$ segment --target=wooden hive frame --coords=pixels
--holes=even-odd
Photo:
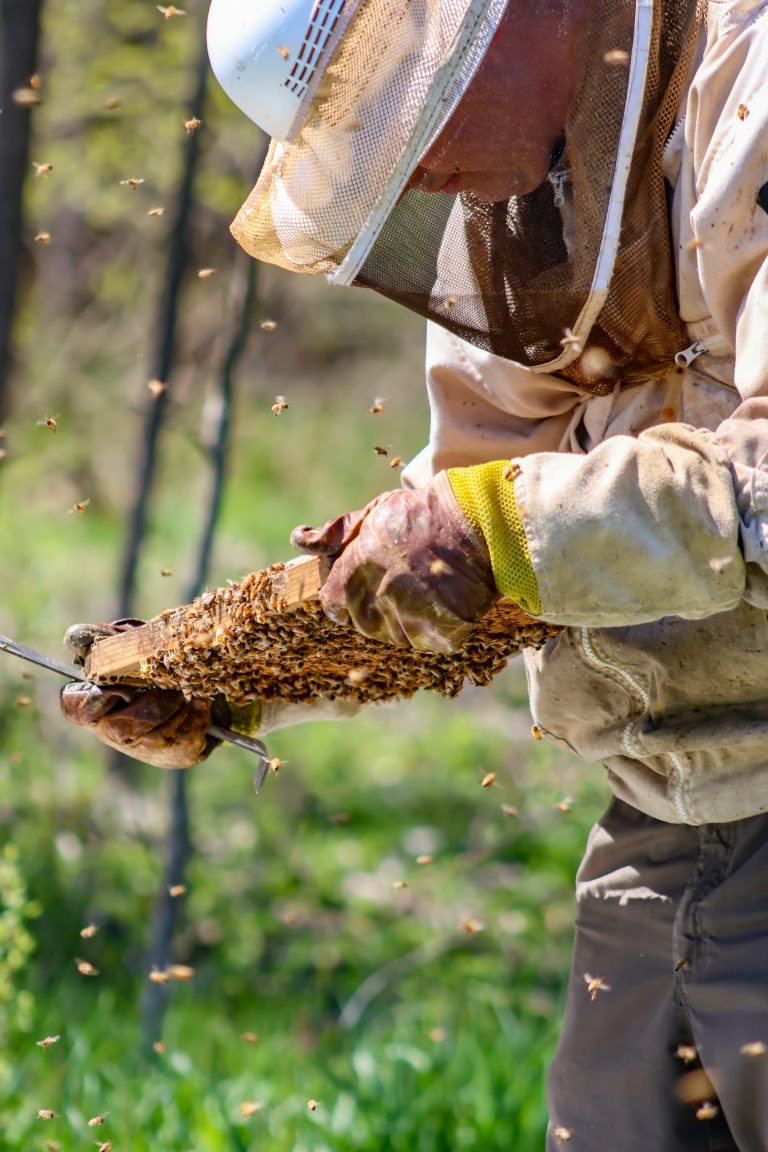
[[[171,611],[167,611],[142,626],[99,641],[93,646],[84,666],[88,678],[96,682],[131,678],[143,680],[142,669],[149,658],[173,644],[177,628],[186,615],[187,606]],[[297,609],[304,603],[318,599],[320,590],[331,566],[327,560],[315,557],[300,557],[285,564],[281,572],[273,574],[273,583],[276,602],[273,610],[277,613]],[[212,621],[216,627],[229,627],[233,613],[225,601],[217,598],[211,606]]]
[[[307,702],[317,698],[375,700],[412,695],[418,688],[429,688],[454,696],[465,681],[487,684],[516,652],[526,646],[538,646],[561,629],[526,615],[514,602],[502,601],[479,621],[466,645],[453,654],[424,652],[367,639],[353,629],[337,626],[322,613],[318,595],[330,568],[327,559],[302,557],[248,576],[238,584],[204,594],[190,605],[166,611],[145,625],[95,642],[85,665],[86,676],[97,683],[122,682],[180,689],[188,696],[211,697],[220,693],[236,703],[260,698]]]

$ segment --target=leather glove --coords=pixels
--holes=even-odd
[[[74,681],[65,685],[60,694],[60,704],[63,715],[70,722],[87,728],[102,742],[133,758],[164,768],[187,768],[205,759],[220,742],[206,733],[212,722],[227,724],[226,704],[204,700],[186,700],[180,691],[136,688],[128,685],[113,685],[102,688],[90,682]],[[93,641],[140,625],[144,621],[133,619],[118,621],[111,625],[73,625],[64,640],[78,663],[82,664]],[[221,709],[225,715],[212,716]]]
[[[445,473],[441,473],[423,489],[387,492],[373,500],[364,508],[330,521],[317,530],[304,525],[295,529],[290,540],[301,551],[334,559],[331,572],[319,596],[326,614],[339,625],[352,625],[369,638],[417,648],[449,653],[465,644],[475,623],[499,600],[486,543],[461,511]]]

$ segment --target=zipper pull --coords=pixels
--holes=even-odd
[[[687,348],[676,353],[674,357],[675,364],[679,369],[684,370],[700,356],[708,350],[708,345],[703,340],[696,340]]]

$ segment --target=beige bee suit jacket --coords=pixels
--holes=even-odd
[[[440,469],[504,458],[519,459],[516,493],[541,594],[543,618],[568,626],[561,636],[526,658],[533,716],[542,732],[587,759],[604,761],[616,795],[657,819],[695,824],[738,819],[768,810],[768,216],[768,0],[710,3],[706,32],[683,112],[665,151],[665,171],[673,192],[671,220],[676,251],[680,311],[690,336],[689,367],[666,378],[617,386],[612,396],[597,398],[558,378],[534,372],[480,351],[435,326],[428,334],[428,384],[432,415],[430,442],[404,473],[404,484],[419,487]]]

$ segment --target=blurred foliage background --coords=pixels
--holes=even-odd
[[[573,874],[584,839],[605,798],[599,771],[531,739],[522,669],[516,661],[490,689],[465,691],[454,701],[425,697],[339,725],[317,724],[278,733],[269,747],[285,764],[255,797],[248,754],[225,748],[189,775],[193,852],[172,955],[195,974],[166,986],[162,1041],[153,1048],[142,1034],[140,1005],[148,984],[147,936],[163,883],[168,819],[166,778],[156,769],[109,773],[101,749],[58,717],[56,678],[3,656],[0,669],[0,1147],[67,1150],[102,1144],[117,1149],[322,1151],[348,1149],[532,1151],[543,1147],[545,1067],[555,1040],[568,962]],[[46,0],[24,201],[23,253],[15,325],[15,363],[0,442],[0,631],[63,660],[61,637],[69,622],[114,616],[118,575],[148,409],[168,247],[205,15],[202,0],[169,20],[149,0]],[[289,529],[359,505],[398,481],[390,459],[414,454],[427,438],[422,321],[371,295],[343,291],[260,268],[245,353],[239,366],[228,479],[208,584],[214,586],[287,555]],[[199,138],[201,150],[174,368],[166,383],[167,414],[133,610],[147,617],[186,598],[211,484],[209,453],[223,352],[232,327],[232,292],[245,264],[226,228],[252,182],[263,141],[211,82]],[[290,404],[278,418],[270,410],[277,394]]]

